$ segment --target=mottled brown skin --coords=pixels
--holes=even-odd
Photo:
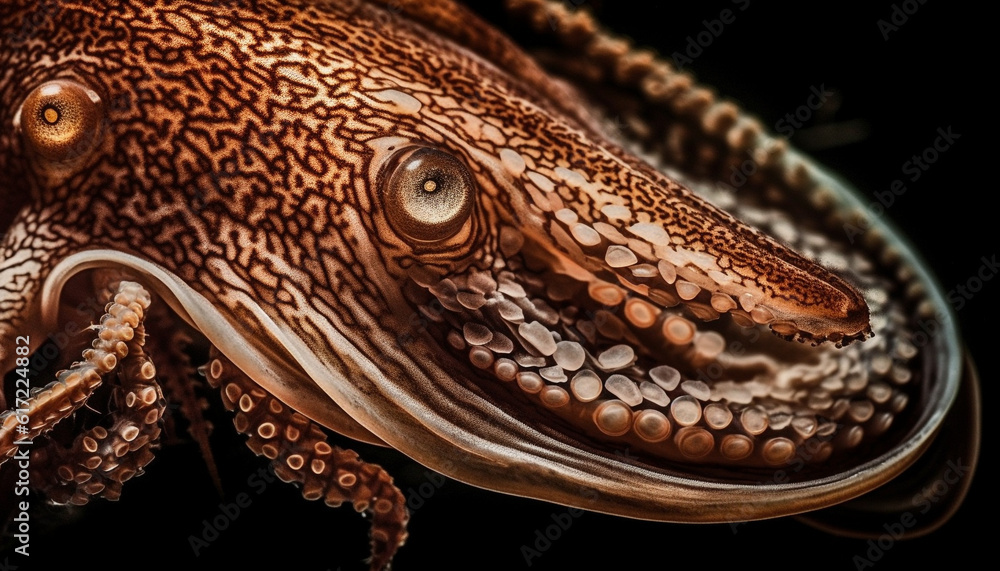
[[[806,348],[769,338],[754,348],[758,362],[725,361],[734,384],[801,367],[747,400],[748,389],[721,394],[723,422],[705,420],[709,389],[688,384],[718,355],[717,337],[768,327],[784,338],[844,345],[870,336],[869,306],[857,287],[884,293],[900,286],[859,264],[830,271],[722,211],[622,148],[575,89],[555,82],[531,59],[460,6],[437,0],[383,11],[376,3],[258,2],[224,5],[193,2],[115,4],[113,19],[92,3],[10,4],[0,10],[0,30],[18,30],[26,14],[45,9],[38,26],[8,37],[0,47],[0,124],[20,127],[0,131],[0,197],[16,205],[0,221],[7,232],[0,250],[0,364],[10,369],[9,337],[30,333],[35,347],[64,311],[50,294],[77,273],[106,265],[143,284],[218,347],[226,374],[210,374],[212,383],[260,396],[236,417],[241,432],[290,421],[257,418],[261,401],[361,440],[393,446],[432,468],[483,487],[637,517],[685,521],[750,519],[810,509],[860,493],[899,472],[905,461],[874,474],[861,488],[834,482],[822,491],[763,489],[752,506],[738,486],[809,448],[814,465],[801,478],[823,474],[828,457],[841,467],[860,444],[870,460],[891,447],[868,437],[885,432],[913,395],[907,330],[887,330],[881,345]],[[446,223],[407,220],[393,186],[412,149],[426,147],[452,158],[432,162],[441,178],[414,196],[436,201],[441,185],[458,184],[464,203]],[[83,135],[70,146],[50,144],[41,122],[52,119],[28,95],[55,79],[93,91],[100,103],[83,100]],[[712,109],[696,89],[680,92],[696,104],[668,107],[692,127],[691,144],[706,149],[732,139],[732,157],[764,144],[736,118],[703,128]],[[384,566],[404,536],[405,512],[396,496],[391,504],[363,504],[388,518],[375,526],[373,567]],[[778,159],[759,186],[811,192],[821,184]],[[601,32],[542,2],[512,2],[514,10],[562,15],[572,41],[601,43]],[[290,440],[266,454],[291,479],[321,487],[299,462]],[[580,368],[607,373],[594,397],[565,381]],[[676,475],[698,474],[703,465],[725,483],[701,485]],[[592,484],[602,492],[594,502],[567,491],[574,484]],[[632,57],[611,47],[594,60],[614,65]],[[668,365],[688,382],[679,386],[650,371]],[[880,317],[908,310],[908,303],[878,301]],[[558,340],[587,355],[579,364],[554,349]],[[363,481],[391,496],[391,479],[380,473]],[[661,88],[655,66],[639,63],[632,68]],[[890,354],[903,361],[897,371],[868,364]],[[860,389],[841,377],[865,367]],[[638,461],[612,453],[625,447],[642,454]],[[846,245],[824,237],[830,250],[846,255]],[[817,388],[820,370],[838,382]],[[92,281],[95,291],[109,286],[98,274]],[[729,313],[717,325],[693,325]],[[329,494],[330,503],[358,496]]]
[[[353,243],[340,215],[345,205],[367,206],[371,200],[369,151],[358,141],[334,137],[338,131],[373,137],[400,136],[446,145],[441,133],[422,133],[419,121],[373,110],[375,117],[345,119],[337,108],[316,108],[312,100],[322,89],[345,93],[337,103],[347,108],[366,104],[351,93],[377,65],[429,83],[426,87],[472,103],[474,112],[504,123],[504,137],[523,139],[522,153],[546,152],[545,164],[578,169],[619,192],[630,203],[641,205],[645,196],[661,196],[650,213],[694,250],[732,258],[721,262],[796,308],[826,309],[837,321],[864,312],[862,299],[845,284],[690,197],[657,172],[623,169],[620,160],[566,125],[564,113],[512,113],[511,90],[518,88],[499,76],[495,83],[471,83],[476,74],[431,74],[423,65],[444,40],[409,34],[405,27],[388,37],[373,33],[374,20],[362,18],[368,6],[356,6],[357,22],[346,31],[336,11],[326,17],[315,9],[263,4],[252,10],[233,9],[229,33],[188,31],[217,18],[214,9],[183,5],[149,12],[156,15],[148,22],[129,6],[121,6],[120,21],[134,22],[123,30],[101,22],[97,8],[74,10],[67,4],[35,34],[45,38],[45,54],[68,54],[85,40],[92,62],[74,58],[52,66],[24,60],[32,51],[8,54],[13,80],[4,84],[5,120],[10,125],[20,97],[33,86],[54,77],[75,78],[101,93],[107,112],[107,131],[101,146],[71,171],[43,164],[23,173],[24,145],[6,132],[6,171],[32,179],[36,205],[27,212],[45,211],[56,234],[32,256],[48,266],[75,250],[105,246],[131,251],[167,267],[186,282],[208,290],[215,285],[203,270],[215,258],[236,270],[258,300],[274,295],[276,272],[252,261],[274,254],[303,271],[316,286],[302,284],[311,298],[333,282],[329,263],[355,275],[336,283],[362,292],[358,282],[368,280],[355,260],[334,255]],[[483,227],[516,217],[513,199],[489,187],[503,185],[482,172],[481,191],[497,202],[495,215],[483,205],[479,214]],[[328,37],[324,46],[247,50],[239,44],[281,37],[301,26],[309,31],[292,45]],[[449,256],[448,270],[468,263],[462,252],[470,252],[482,265],[493,255],[483,236],[474,234]],[[410,248],[386,234],[380,252],[389,263],[406,266]],[[323,79],[323,60],[356,62],[358,69]],[[775,271],[780,267],[812,270],[831,284],[801,274]],[[586,196],[573,205],[582,217],[595,216]],[[286,48],[301,54],[307,61],[284,64]],[[264,244],[264,230],[284,236],[280,244]],[[298,85],[284,73],[298,74],[317,85]],[[372,231],[385,223],[374,216],[361,222]],[[482,63],[461,58],[447,65],[482,67]],[[5,251],[25,251],[25,244],[11,241]],[[856,335],[865,325],[852,324],[844,334]],[[125,32],[128,38],[110,41],[112,34]],[[475,69],[483,78],[494,74],[488,69]],[[70,201],[78,201],[73,212],[64,211]],[[480,150],[497,147],[480,140]],[[708,232],[728,226],[732,233]],[[181,235],[195,236],[199,247]]]

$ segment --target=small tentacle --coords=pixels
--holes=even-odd
[[[694,169],[705,157],[712,157],[729,166],[735,161],[742,162],[748,154],[760,162],[762,167],[773,168],[781,174],[775,180],[785,181],[792,190],[807,190],[814,184],[800,160],[786,161],[787,144],[783,140],[770,138],[757,120],[747,116],[733,103],[719,100],[713,91],[698,84],[690,74],[676,69],[669,61],[650,51],[635,47],[630,39],[618,36],[602,28],[586,9],[573,10],[561,3],[550,0],[507,0],[508,10],[528,21],[537,33],[555,36],[563,45],[589,57],[574,59],[575,73],[592,82],[607,81],[621,86],[635,89],[645,102],[674,115],[673,132],[661,133],[645,127],[633,134],[648,144],[658,140],[669,142],[667,151],[674,161],[690,161]],[[719,172],[729,172],[721,167]]]
[[[160,304],[151,309],[152,320],[164,326],[157,328],[167,333],[149,340],[147,347],[157,357],[162,385],[167,401],[177,406],[181,414],[188,423],[187,432],[198,445],[210,476],[219,494],[223,495],[222,483],[209,441],[213,428],[212,424],[202,412],[208,408],[208,403],[201,392],[208,389],[200,382],[196,373],[197,368],[192,364],[189,350],[194,342],[182,320],[178,319],[164,304]],[[172,418],[169,414],[165,419],[167,439],[177,434],[171,423]]]
[[[91,326],[97,333],[91,349],[83,351],[83,361],[76,362],[69,369],[59,372],[56,380],[42,388],[33,390],[26,402],[16,404],[14,408],[0,414],[0,464],[16,452],[15,440],[31,440],[49,431],[57,424],[78,410],[102,383],[102,376],[111,372],[128,353],[128,343],[135,337],[135,329],[139,326],[150,303],[150,295],[139,284],[132,282],[121,282],[112,302],[108,304],[99,325]],[[19,424],[19,410],[29,418],[27,433],[18,432]]]
[[[158,443],[161,431],[160,425],[166,405],[162,392],[156,381],[156,368],[142,349],[145,340],[144,327],[140,324],[131,340],[127,341],[128,351],[117,370],[120,384],[113,388],[112,407],[108,414],[113,421],[109,430],[98,425],[78,435],[69,448],[63,448],[54,442],[36,451],[32,459],[32,468],[36,473],[33,481],[46,482],[48,474],[56,473],[56,481],[38,487],[54,503],[81,505],[86,504],[92,496],[99,496],[109,500],[118,500],[124,482],[141,473],[143,469],[153,458],[152,448]]]
[[[296,482],[301,485],[303,497],[310,500],[323,499],[328,506],[337,507],[349,500],[357,512],[369,512],[372,516],[372,555],[369,566],[373,570],[386,569],[396,551],[405,541],[408,516],[404,494],[393,484],[392,478],[380,466],[364,462],[355,452],[330,445],[324,432],[312,421],[291,409],[261,388],[213,347],[210,363],[204,370],[210,385],[221,390],[226,409],[236,411],[234,422],[237,430],[249,436],[248,445],[256,454],[269,458],[276,475],[286,482]]]

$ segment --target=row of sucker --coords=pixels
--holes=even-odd
[[[794,338],[805,339],[793,316],[780,317],[780,311],[768,306],[765,292],[752,280],[747,279],[725,261],[700,251],[685,248],[683,238],[673,239],[662,225],[648,220],[648,213],[635,213],[625,206],[608,204],[599,209],[599,221],[586,222],[572,210],[565,208],[555,211],[549,230],[558,243],[577,260],[602,259],[607,267],[617,274],[619,284],[667,308],[684,304],[699,320],[709,321],[728,313],[734,322],[744,327],[767,326],[776,333],[790,339]],[[829,339],[839,343],[844,341],[843,336],[834,336]]]
[[[679,386],[686,375],[709,386],[711,397],[678,408],[684,422],[700,416],[694,425],[682,426],[663,405],[631,407],[636,432],[668,438],[672,435],[696,456],[710,444],[728,458],[759,453],[761,436],[775,433],[799,448],[795,454],[817,461],[828,456],[838,443],[850,449],[890,428],[918,389],[921,339],[914,320],[936,318],[920,287],[913,287],[914,272],[903,264],[876,227],[865,233],[866,250],[846,247],[824,233],[842,233],[845,224],[869,225],[835,209],[834,193],[780,140],[766,136],[759,123],[677,70],[667,61],[601,29],[586,10],[571,10],[562,4],[545,0],[510,0],[510,9],[525,16],[538,33],[555,36],[574,56],[584,52],[587,58],[549,58],[545,61],[587,84],[613,84],[634,92],[643,103],[632,108],[616,106],[609,136],[705,199],[839,275],[850,275],[868,303],[873,338],[837,352],[825,345],[808,354],[756,340],[762,322],[780,335],[794,338],[792,327],[772,317],[754,296],[716,291],[703,293],[703,285],[679,273],[674,261],[697,265],[693,260],[648,258],[648,248],[669,239],[657,229],[638,225],[649,221],[623,218],[630,213],[619,205],[606,205],[594,222],[583,223],[572,213],[550,205],[556,221],[550,223],[553,235],[564,249],[600,258],[617,273],[615,285],[593,280],[588,288],[603,290],[599,303],[616,307],[634,332],[656,331],[675,348],[720,330],[724,348],[714,360],[658,352],[652,361],[673,364],[669,386]],[[711,181],[724,179],[749,158],[758,169],[737,196],[734,188]],[[604,387],[605,378],[592,371],[580,386],[590,387],[586,397],[612,396]],[[795,216],[788,202],[796,200],[822,214],[814,224]],[[734,332],[724,319],[699,328],[690,320],[713,319],[722,314],[747,330]],[[787,442],[777,440],[767,456],[776,460],[788,454]],[[780,357],[784,351],[805,359],[802,363]],[[733,429],[738,424],[741,428],[720,438],[712,431]],[[670,120],[651,123],[646,118],[659,114]],[[657,365],[644,370],[648,378],[657,375]],[[719,338],[709,338],[708,345],[717,347]],[[509,366],[504,374],[517,374]]]
[[[664,304],[665,293],[604,281],[593,275],[586,279],[547,267],[528,243],[522,252],[508,252],[487,271],[474,269],[407,292],[422,314],[445,328],[447,344],[482,372],[517,390],[592,438],[673,460],[766,466],[783,465],[797,456],[821,463],[838,450],[847,451],[885,432],[908,403],[909,363],[917,351],[889,325],[901,318],[900,308],[879,297],[872,303],[873,321],[880,335],[876,339],[842,348],[792,345],[758,328],[732,333],[761,323],[741,323],[734,313],[735,329],[725,322],[701,323],[711,317],[690,306]],[[862,261],[841,253],[866,290],[882,291],[885,286]]]
[[[199,369],[213,388],[220,389],[225,408],[235,412],[234,424],[238,431],[249,436],[247,445],[256,454],[268,458],[275,473],[282,481],[296,483],[307,500],[323,500],[329,507],[339,507],[344,501],[351,502],[356,512],[371,515],[371,550],[370,570],[384,570],[407,537],[406,525],[409,518],[405,497],[384,469],[361,460],[357,453],[331,445],[322,429],[315,423],[268,393],[213,347],[208,365]]]
[[[767,233],[810,259],[837,271],[843,268],[845,259],[851,256],[853,265],[863,267],[865,273],[871,275],[873,261],[895,270],[895,279],[905,287],[904,298],[917,307],[917,318],[932,319],[936,318],[910,268],[900,262],[900,255],[877,226],[866,230],[863,243],[874,253],[871,258],[836,251],[829,247],[830,239],[814,232],[804,240],[791,240],[803,223],[802,219],[789,220],[787,204],[790,197],[800,198],[814,210],[827,215],[826,226],[842,233],[849,223],[865,229],[872,224],[863,208],[846,213],[836,208],[835,194],[824,180],[818,179],[800,156],[788,152],[787,141],[767,135],[757,120],[749,116],[731,102],[718,100],[712,90],[696,83],[690,74],[674,69],[672,63],[648,50],[635,47],[630,40],[604,30],[586,9],[568,9],[564,4],[547,0],[508,0],[510,12],[521,15],[540,34],[553,36],[573,54],[571,67],[561,69],[584,83],[609,83],[634,92],[647,106],[629,111],[616,106],[616,121],[605,131],[608,136],[704,198],[742,220],[771,227]],[[711,181],[725,180],[749,158],[758,169],[740,189],[741,200],[737,203],[732,187]],[[865,291],[866,302],[883,303],[891,284],[882,283]],[[747,195],[755,195],[776,207],[759,211],[747,205]],[[665,113],[671,118],[664,124],[652,125],[642,119],[653,111]],[[549,65],[561,66],[562,58],[544,58]],[[732,307],[732,302],[719,298],[720,308]],[[898,367],[897,376],[905,376],[904,367]],[[586,58],[574,57],[585,52]]]
[[[156,368],[144,351],[145,334],[141,316],[124,304],[114,302],[108,306],[108,312],[99,325],[99,331],[116,332],[110,336],[121,338],[119,324],[136,318],[140,320],[131,339],[125,340],[128,351],[117,367],[118,382],[112,387],[111,408],[108,412],[110,427],[96,426],[77,435],[68,449],[53,441],[33,451],[31,463],[33,481],[44,483],[38,487],[49,500],[58,504],[84,505],[93,495],[114,501],[119,499],[124,482],[143,473],[143,469],[154,457],[152,449],[158,445],[166,402],[156,378]],[[56,473],[55,481],[50,483],[45,475]]]
[[[615,84],[644,103],[636,108],[613,105],[616,121],[604,134],[652,164],[669,163],[671,177],[675,170],[715,180],[726,180],[747,161],[751,161],[756,171],[743,190],[761,186],[769,197],[802,194],[818,209],[828,210],[833,192],[814,176],[802,159],[789,151],[786,141],[768,136],[758,121],[746,115],[733,103],[719,100],[711,90],[697,84],[689,74],[674,69],[670,62],[650,51],[634,47],[631,41],[603,30],[586,9],[572,10],[560,3],[547,0],[509,0],[509,10],[525,18],[539,34],[552,35],[573,54],[585,53],[587,58],[544,58],[547,63],[589,85]],[[872,335],[868,327],[854,333],[831,332],[819,335],[802,330],[802,317],[790,314],[769,303],[767,295],[749,276],[742,276],[725,260],[683,247],[683,237],[670,235],[665,229],[643,218],[644,214],[618,204],[600,205],[600,217],[574,226],[568,233],[559,227],[556,237],[565,236],[560,245],[585,246],[619,267],[620,279],[633,284],[628,269],[645,276],[652,266],[662,270],[674,303],[690,304],[694,313],[707,320],[718,314],[733,313],[733,320],[748,327],[764,324],[783,337],[816,343],[828,341],[843,345]],[[559,201],[537,206],[557,211]],[[659,117],[653,124],[646,121],[649,114]],[[698,193],[697,185],[686,184],[688,188]],[[663,284],[649,285],[659,290]]]

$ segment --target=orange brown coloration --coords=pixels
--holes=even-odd
[[[107,414],[114,420],[108,428],[97,426],[77,436],[69,448],[63,448],[54,440],[32,454],[32,476],[42,483],[38,488],[55,503],[84,505],[92,495],[115,501],[120,497],[123,484],[133,477],[141,475],[145,466],[153,459],[152,449],[159,445],[161,420],[167,403],[155,378],[156,369],[142,349],[145,333],[141,323],[135,330],[135,337],[127,342],[128,352],[118,365],[120,383],[113,388],[112,402],[114,406]],[[48,474],[55,472],[59,478],[51,484],[46,483]]]
[[[393,447],[426,466],[477,486],[626,516],[671,521],[729,521],[772,517],[825,507],[873,489],[898,474],[927,447],[944,410],[924,411],[915,403],[946,409],[955,390],[953,336],[942,335],[931,348],[916,343],[917,324],[941,299],[904,247],[883,243],[856,248],[827,227],[848,213],[850,192],[761,131],[756,122],[660,60],[601,30],[587,15],[544,0],[510,0],[509,8],[565,49],[545,67],[463,6],[444,0],[384,8],[378,2],[257,1],[227,5],[198,1],[116,3],[116,20],[103,19],[104,4],[65,1],[38,27],[38,49],[0,44],[9,72],[0,82],[0,121],[18,129],[0,131],[0,190],[14,197],[0,253],[0,297],[0,365],[11,367],[8,338],[30,332],[34,348],[69,318],[80,282],[97,292],[107,286],[106,267],[140,282],[198,338],[192,342],[213,355],[206,371],[254,451],[270,459],[279,477],[302,484],[304,496],[372,512],[373,568],[385,568],[406,534],[403,497],[382,470],[326,443],[319,425],[359,440]],[[70,421],[125,350],[107,358],[71,396],[45,392],[61,408],[38,423],[37,433]],[[748,155],[760,162],[759,174],[735,196],[717,183]],[[629,101],[635,132],[622,134],[606,126],[613,100]],[[0,8],[0,26],[9,27],[32,6],[21,0]],[[800,460],[787,485],[770,478],[775,468]],[[81,437],[72,455],[97,449],[94,429]],[[645,163],[623,134],[648,146]],[[121,426],[116,438],[140,437],[133,428]],[[172,389],[192,411],[193,395]]]
[[[371,570],[387,568],[395,552],[405,541],[408,516],[405,497],[393,484],[392,478],[378,466],[361,461],[356,453],[329,445],[325,434],[315,423],[276,400],[216,352],[204,372],[211,387],[221,388],[225,408],[236,413],[234,423],[238,431],[250,436],[247,445],[257,454],[268,458],[276,475],[285,482],[294,482],[301,486],[303,496],[309,500],[322,499],[329,507],[338,507],[345,501],[351,502],[356,510],[372,516],[372,551]]]
[[[25,407],[30,431],[22,434],[14,430],[18,423],[14,409],[0,413],[0,458],[10,458],[16,450],[15,440],[31,440],[45,433],[85,404],[93,393],[102,383],[102,376],[122,368],[129,384],[123,390],[136,389],[138,393],[118,394],[119,399],[128,398],[127,394],[140,395],[139,402],[125,403],[124,409],[129,412],[112,432],[131,426],[129,415],[145,419],[147,407],[154,405],[162,407],[159,396],[151,398],[149,390],[158,395],[159,389],[153,379],[155,369],[142,352],[143,336],[142,319],[150,301],[148,293],[136,283],[121,283],[113,301],[108,303],[107,312],[101,319],[91,348],[83,351],[83,360],[73,363],[72,367],[57,374],[57,379],[42,388],[33,389]],[[154,430],[153,423],[140,422],[135,425]],[[84,447],[82,434],[76,441],[75,448]],[[107,436],[106,430],[98,439],[103,441]],[[155,439],[155,433],[150,433],[147,439]],[[96,446],[86,452],[96,452]]]

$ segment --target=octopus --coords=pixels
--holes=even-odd
[[[13,3],[0,10],[6,75],[0,78],[0,191],[12,207],[0,215],[0,365],[7,374],[0,418],[0,453],[13,458],[29,440],[32,490],[54,504],[83,505],[95,497],[116,500],[133,477],[158,468],[153,457],[178,426],[187,426],[217,484],[205,399],[220,399],[252,451],[266,458],[271,473],[331,507],[347,502],[370,518],[371,569],[386,568],[407,537],[408,497],[385,470],[351,451],[351,441],[393,448],[439,474],[490,490],[608,514],[670,522],[739,522],[813,511],[888,488],[939,439],[978,446],[974,372],[963,359],[946,300],[903,241],[867,213],[843,185],[666,61],[605,31],[584,12],[543,1],[508,1],[509,11],[547,41],[548,50],[530,55],[466,7],[444,2],[122,2],[111,8],[83,2]],[[872,514],[851,503],[812,522],[839,532],[843,515]],[[955,401],[969,413],[956,428],[942,423]],[[965,493],[958,488],[939,510],[946,513]],[[874,536],[889,515],[877,510]],[[8,459],[4,483],[16,477]]]

